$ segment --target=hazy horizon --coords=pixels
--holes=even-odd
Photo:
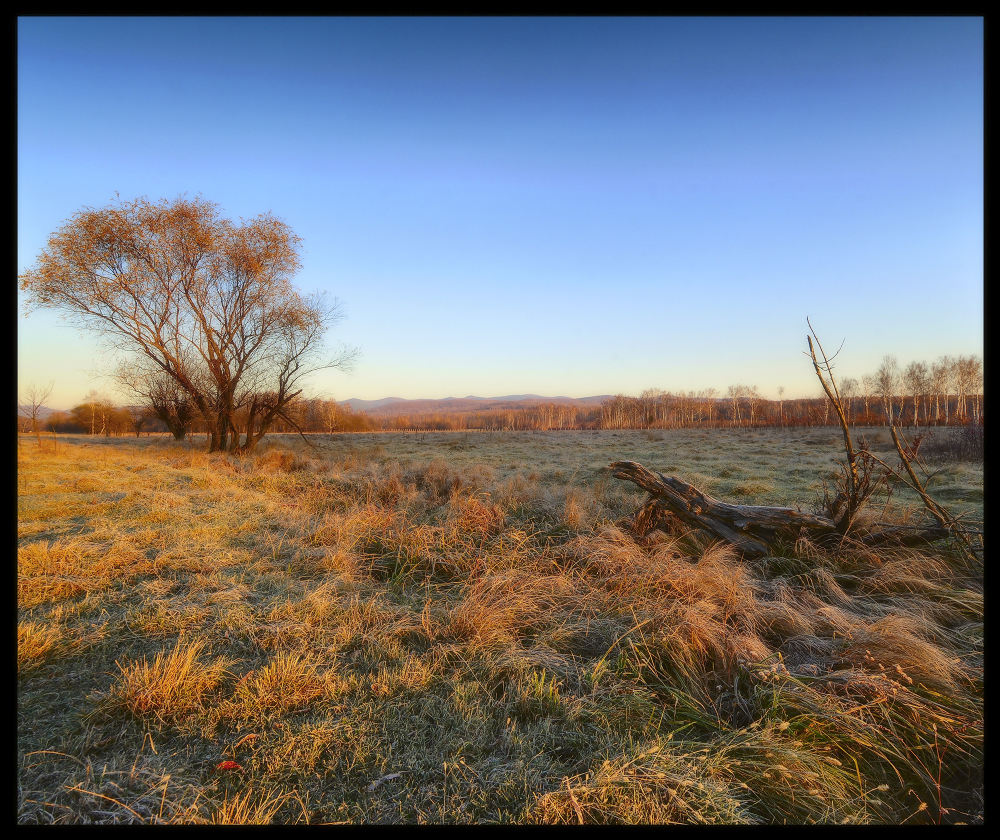
[[[874,370],[886,353],[906,362],[983,353],[983,18],[194,18],[20,17],[18,23],[18,271],[32,266],[50,234],[82,206],[106,207],[114,197],[204,195],[234,219],[271,211],[303,238],[303,266],[296,283],[305,291],[325,290],[343,302],[346,318],[330,338],[362,350],[353,374],[321,373],[310,381],[311,394],[338,399],[441,399],[463,395],[590,396],[757,385],[767,398],[817,396],[820,389],[804,352],[807,315],[831,352],[844,343],[837,373],[856,377]],[[18,387],[55,381],[50,407],[70,408],[92,389],[125,401],[105,378],[107,355],[96,340],[43,311],[25,318],[19,293]]]

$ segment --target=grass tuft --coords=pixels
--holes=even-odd
[[[216,690],[228,672],[229,661],[225,659],[205,661],[202,656],[207,644],[200,640],[187,641],[179,640],[170,651],[157,653],[151,662],[145,659],[119,666],[120,674],[101,704],[101,709],[105,714],[123,711],[139,719],[153,718],[159,722],[168,724],[179,723],[194,714],[204,711],[207,698]]]

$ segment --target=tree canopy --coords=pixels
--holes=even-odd
[[[209,450],[247,451],[253,448],[277,417],[287,418],[287,407],[301,394],[303,377],[322,368],[347,366],[352,354],[345,350],[335,357],[325,355],[324,334],[341,317],[336,304],[328,305],[320,295],[303,296],[291,283],[300,266],[300,240],[285,223],[268,213],[237,223],[223,217],[217,205],[203,198],[121,201],[103,209],[82,209],[52,235],[34,267],[19,276],[20,287],[27,293],[29,306],[58,309],[83,327],[99,332],[124,354],[118,377],[138,381],[154,374],[172,384],[211,426]],[[246,419],[241,430],[234,424],[238,411]],[[130,365],[143,376],[121,376]]]

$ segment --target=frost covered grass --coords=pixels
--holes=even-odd
[[[25,823],[877,823],[978,822],[982,815],[983,583],[941,545],[921,549],[822,549],[802,540],[780,554],[750,562],[694,533],[636,541],[624,522],[644,497],[603,471],[612,460],[632,459],[687,479],[722,499],[755,503],[814,503],[839,453],[833,430],[740,433],[717,431],[391,434],[269,439],[258,453],[240,459],[157,438],[106,440],[60,438],[55,447],[19,444],[18,663],[19,821]],[[953,504],[981,514],[982,466],[943,464],[939,484]],[[897,493],[884,516],[913,516],[909,500]]]

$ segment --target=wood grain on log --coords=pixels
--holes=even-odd
[[[759,556],[770,552],[769,544],[779,533],[804,529],[815,532],[832,532],[837,528],[830,518],[785,507],[742,505],[726,503],[712,497],[679,478],[651,471],[637,462],[621,461],[609,465],[614,477],[632,482],[648,492],[650,496],[637,517],[636,525],[647,530],[660,525],[663,516],[672,515],[689,525],[705,530],[732,544],[746,555]]]

